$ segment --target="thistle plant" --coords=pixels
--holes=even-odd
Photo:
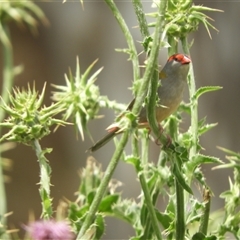
[[[45,24],[49,23],[43,12],[37,5],[32,2],[27,1],[15,1],[8,0],[0,2],[0,41],[2,45],[3,63],[3,67],[2,90],[1,97],[7,105],[9,102],[9,93],[11,92],[15,76],[22,72],[22,66],[14,67],[13,60],[13,48],[12,48],[10,31],[8,26],[9,22],[13,22],[22,27],[25,26],[29,28],[33,33],[37,33],[37,28],[40,21]],[[3,177],[2,164],[0,164],[0,215],[5,217],[6,213],[6,200],[4,182]],[[5,116],[5,111],[0,107],[0,122],[2,122]],[[3,227],[6,221],[4,217],[2,221]],[[2,162],[1,155],[0,157],[0,162]],[[4,235],[5,239],[8,236]],[[0,132],[1,134],[1,127]],[[1,148],[0,151],[1,154]]]
[[[38,93],[35,89],[35,85],[32,90],[29,85],[27,90],[21,90],[17,88],[13,90],[13,94],[9,94],[9,99],[10,103],[9,105],[1,98],[2,103],[1,107],[9,116],[4,122],[0,123],[0,127],[5,127],[11,129],[1,137],[0,141],[7,140],[21,143],[32,146],[37,155],[40,167],[40,186],[39,190],[42,202],[42,208],[43,206],[42,215],[43,217],[49,219],[52,214],[50,191],[50,179],[51,169],[45,156],[45,153],[49,153],[51,149],[42,150],[40,145],[39,140],[50,133],[50,127],[54,125],[64,125],[65,122],[53,117],[64,110],[58,102],[48,107],[42,106],[43,102],[46,83],[43,88],[42,92],[38,97]]]
[[[99,69],[92,73],[95,66],[96,60],[84,71],[80,71],[80,65],[77,57],[75,75],[71,71],[65,77],[65,85],[59,85],[53,84],[54,90],[52,97],[53,103],[49,106],[44,106],[43,102],[46,84],[40,94],[36,91],[35,86],[24,89],[15,88],[11,94],[13,79],[17,72],[12,63],[11,40],[7,25],[8,21],[15,20],[20,24],[24,24],[35,30],[37,25],[35,17],[46,22],[43,12],[31,2],[18,2],[6,1],[6,5],[0,3],[0,40],[3,44],[4,50],[4,82],[10,80],[1,98],[0,121],[0,126],[10,130],[1,137],[0,141],[12,141],[32,146],[36,153],[40,167],[40,186],[39,190],[42,204],[42,211],[41,220],[28,225],[25,229],[29,232],[32,238],[39,239],[51,238],[52,239],[73,238],[72,230],[76,235],[78,239],[100,239],[105,231],[105,216],[115,217],[129,223],[134,229],[134,235],[129,239],[176,239],[180,240],[187,239],[198,240],[209,239],[224,239],[226,233],[231,233],[236,239],[240,239],[239,220],[239,154],[223,149],[227,153],[233,155],[227,159],[231,162],[225,165],[216,157],[204,155],[199,140],[202,135],[218,124],[216,123],[209,124],[205,119],[198,120],[198,100],[203,94],[221,89],[219,86],[206,86],[196,89],[193,67],[190,68],[188,79],[189,94],[190,98],[188,103],[182,103],[177,113],[171,116],[162,123],[165,131],[159,131],[159,125],[156,120],[155,109],[158,99],[156,93],[159,86],[158,56],[161,46],[167,46],[169,55],[178,52],[178,47],[182,47],[184,53],[190,56],[190,44],[187,38],[189,34],[197,30],[200,24],[204,25],[211,39],[210,29],[217,30],[211,23],[205,12],[221,10],[195,5],[189,0],[153,1],[154,10],[150,13],[145,13],[140,0],[133,0],[132,2],[139,25],[139,29],[142,35],[141,44],[146,57],[144,73],[140,72],[139,54],[132,35],[114,0],[105,0],[106,4],[115,17],[126,39],[128,47],[117,51],[127,53],[132,64],[133,70],[133,85],[132,89],[135,96],[134,108],[126,111],[117,118],[123,133],[120,139],[115,139],[116,148],[105,172],[93,157],[88,157],[86,166],[80,173],[80,183],[75,201],[67,201],[67,212],[60,222],[55,221],[53,214],[52,200],[50,192],[50,182],[51,168],[45,156],[52,149],[42,149],[39,140],[51,133],[53,127],[66,124],[66,121],[72,121],[76,130],[84,141],[85,132],[91,137],[88,127],[89,120],[100,118],[99,111],[103,108],[111,108],[117,113],[125,110],[125,105],[109,100],[106,96],[102,96],[99,88],[95,83],[103,68]],[[220,195],[226,200],[224,211],[220,211],[222,221],[218,220],[219,226],[214,228],[211,223],[216,213],[211,213],[211,199],[214,192],[209,186],[202,170],[201,165],[210,163],[218,164],[217,168],[233,168],[234,175],[233,180],[229,178],[230,189]],[[124,199],[119,190],[122,184],[118,181],[111,178],[120,160],[134,167],[141,187],[140,199]],[[144,103],[147,110],[147,118],[153,134],[161,148],[158,159],[152,163],[149,154],[149,132],[145,129],[138,129],[138,116]],[[188,112],[191,119],[191,126],[185,131],[179,131],[182,111]],[[193,182],[197,182],[203,198],[199,199],[194,195]],[[162,198],[167,199],[166,203],[160,211],[157,206],[157,201]],[[132,153],[126,153],[125,149],[128,139],[131,139]],[[0,224],[0,236],[3,236],[5,230],[4,223]],[[154,22],[148,22],[146,17],[151,17]],[[55,118],[57,114],[62,114],[62,119]],[[6,112],[9,116],[3,121]],[[3,211],[1,206],[1,215],[4,216]],[[65,223],[70,221],[70,226]],[[61,231],[63,235],[57,235]]]

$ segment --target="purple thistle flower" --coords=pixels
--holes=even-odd
[[[50,221],[38,221],[31,223],[27,226],[24,227],[25,229],[30,235],[33,240],[71,240],[74,238],[74,234],[71,231],[70,227],[66,222],[62,221],[57,222],[52,220],[48,220]]]

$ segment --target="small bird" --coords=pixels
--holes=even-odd
[[[160,123],[174,112],[175,112],[179,105],[182,100],[184,87],[187,80],[188,73],[189,69],[189,65],[191,61],[190,57],[184,54],[177,53],[169,57],[165,65],[159,74],[159,79],[161,83],[157,91],[158,96],[160,100],[156,107],[156,118],[158,123]],[[115,136],[121,132],[120,128],[118,127],[117,123],[113,123],[107,128],[108,134],[100,140],[93,145],[89,150],[90,152],[94,152],[103,146]],[[147,119],[147,115],[146,108],[143,106],[138,117],[138,121],[139,127],[149,127]],[[131,111],[134,105],[135,99],[133,99],[129,105],[127,110]]]

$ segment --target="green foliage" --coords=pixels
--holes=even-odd
[[[89,211],[89,206],[91,205],[96,192],[101,182],[103,177],[103,173],[99,164],[92,158],[88,158],[86,166],[81,172],[80,175],[81,183],[79,188],[78,195],[76,202],[69,204],[69,208],[68,217],[72,225],[76,232],[78,232]],[[113,216],[116,206],[120,200],[120,194],[115,192],[117,187],[121,186],[120,182],[111,180],[108,188],[98,208],[98,212],[95,218],[93,223],[86,234],[91,236],[95,236],[96,239],[100,239],[100,238],[104,232],[105,226],[105,216]]]
[[[198,89],[197,90],[193,97],[194,99],[198,99],[201,95],[205,93],[214,91],[222,89],[222,87],[216,86],[203,86],[205,87],[201,87]]]
[[[138,55],[134,40],[129,29],[115,3],[111,0],[105,0],[119,24],[127,41],[128,48],[117,50],[128,54],[133,66],[133,91],[136,99],[132,103],[133,109],[129,108],[117,117],[117,125],[123,134],[105,172],[102,171],[101,166],[92,158],[88,158],[86,166],[80,173],[80,185],[78,189],[76,200],[67,202],[67,216],[61,216],[70,222],[72,229],[77,235],[77,239],[101,239],[105,231],[105,217],[112,217],[120,219],[131,225],[134,230],[134,235],[129,238],[133,240],[158,239],[178,239],[207,240],[224,239],[226,233],[231,233],[236,239],[240,239],[240,231],[239,227],[240,217],[239,211],[240,203],[239,197],[240,191],[240,154],[221,148],[231,156],[226,158],[230,161],[225,164],[216,157],[203,155],[199,138],[218,124],[208,124],[205,118],[198,120],[197,111],[199,97],[205,94],[222,88],[217,86],[206,86],[196,89],[193,68],[191,67],[188,81],[190,97],[189,103],[183,103],[176,114],[163,122],[163,129],[157,125],[154,112],[154,107],[157,101],[156,90],[159,86],[158,58],[159,48],[164,47],[169,47],[169,54],[178,50],[178,43],[182,45],[185,54],[190,54],[187,36],[192,32],[196,31],[200,23],[204,25],[210,35],[209,28],[217,29],[209,22],[210,18],[203,11],[221,11],[207,7],[194,5],[191,0],[183,0],[153,1],[156,11],[147,15],[156,18],[155,23],[147,23],[140,0],[134,0],[133,4],[142,37],[142,46],[147,58],[145,72],[141,77]],[[65,85],[53,85],[55,90],[52,96],[54,103],[48,107],[42,106],[45,90],[45,84],[40,95],[35,89],[28,86],[28,90],[13,89],[13,94],[10,93],[1,98],[2,102],[1,107],[9,116],[0,126],[10,129],[0,140],[10,140],[32,146],[36,153],[40,169],[40,185],[39,190],[42,206],[42,213],[41,218],[48,219],[52,218],[53,213],[50,189],[50,182],[51,168],[45,156],[51,149],[42,150],[38,140],[51,133],[51,126],[56,125],[65,125],[67,120],[72,119],[75,126],[83,140],[85,132],[90,135],[87,125],[89,121],[98,117],[99,110],[104,107],[113,109],[117,112],[125,110],[125,106],[102,96],[98,87],[95,82],[102,68],[90,74],[94,67],[96,60],[82,73],[77,59],[75,75],[70,71],[69,75],[65,75]],[[43,13],[34,3],[6,1],[0,4],[0,40],[4,47],[11,46],[9,34],[5,24],[12,20],[36,30],[37,20],[47,21]],[[214,191],[209,188],[201,166],[209,163],[218,165],[214,169],[227,168],[233,169],[234,175],[233,180],[229,178],[230,188],[219,196],[225,200],[224,211],[220,211],[221,218],[217,219],[216,215],[210,213],[211,199]],[[111,179],[120,159],[134,167],[142,191],[138,199],[124,199],[116,189],[122,185],[119,181]],[[149,134],[146,130],[139,130],[137,121],[139,113],[143,104],[147,107],[149,124],[156,138],[155,142],[163,144],[158,159],[150,159],[148,154]],[[186,132],[181,132],[179,128],[182,110],[191,115],[191,125]],[[132,137],[132,153],[127,155],[124,151],[130,133],[134,133]],[[7,65],[8,75],[3,79],[12,79],[15,75],[11,60]],[[194,180],[198,183],[197,190],[202,193],[202,198],[198,199],[195,195]],[[0,229],[0,236],[6,233],[5,225],[1,220]],[[218,220],[218,226],[212,226],[211,219]],[[62,113],[62,120],[54,118],[57,113]],[[159,200],[165,200],[160,209],[158,207]],[[149,26],[155,28],[152,34],[149,33]],[[143,145],[139,148],[138,142]],[[12,53],[8,50],[7,55]]]
[[[224,212],[224,216],[223,221],[218,230],[219,236],[222,237],[228,232],[232,233],[235,237],[236,239],[240,239],[240,215],[239,211],[240,205],[240,197],[239,199],[240,193],[240,154],[232,151],[225,148],[219,147],[219,149],[230,155],[226,156],[226,158],[230,162],[219,166],[217,166],[213,169],[224,169],[228,168],[233,169],[233,182],[229,176],[229,190],[225,191],[219,196],[225,200]]]

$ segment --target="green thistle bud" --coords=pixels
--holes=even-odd
[[[81,76],[80,70],[79,61],[77,57],[77,62],[75,78],[70,71],[69,77],[65,74],[66,86],[54,85],[52,86],[60,91],[53,92],[52,100],[60,103],[66,110],[63,116],[63,119],[66,120],[71,117],[72,117],[75,125],[78,129],[80,133],[82,139],[84,140],[84,130],[88,132],[87,125],[88,121],[92,119],[96,118],[99,110],[102,99],[99,89],[94,83],[99,73],[101,72],[102,68],[96,71],[93,75],[89,77],[90,72],[96,62],[96,61],[91,64],[85,72]]]
[[[211,39],[209,27],[214,28],[212,29],[217,30],[212,24],[210,24],[209,20],[213,20],[205,14],[201,12],[206,11],[214,11],[223,12],[220,10],[206,7],[202,6],[195,6],[192,2],[192,0],[169,0],[165,16],[166,26],[167,36],[175,38],[182,38],[186,37],[190,33],[196,31],[200,23],[203,23]],[[158,15],[158,11],[153,13],[147,14],[148,16],[155,17]],[[154,6],[158,6],[160,0],[154,0]],[[152,22],[150,26],[156,26]]]
[[[0,123],[0,126],[10,128],[9,132],[2,136],[1,141],[5,139],[26,144],[27,145],[31,144],[32,140],[40,139],[50,133],[50,126],[57,124],[66,124],[62,121],[52,117],[65,109],[58,103],[52,105],[48,107],[41,107],[43,101],[45,90],[46,83],[43,88],[42,92],[39,97],[34,85],[32,91],[29,85],[27,91],[17,88],[13,90],[13,96],[11,93],[9,97],[10,105],[8,106],[1,97],[2,103],[1,107],[6,111],[9,116],[3,123]]]

